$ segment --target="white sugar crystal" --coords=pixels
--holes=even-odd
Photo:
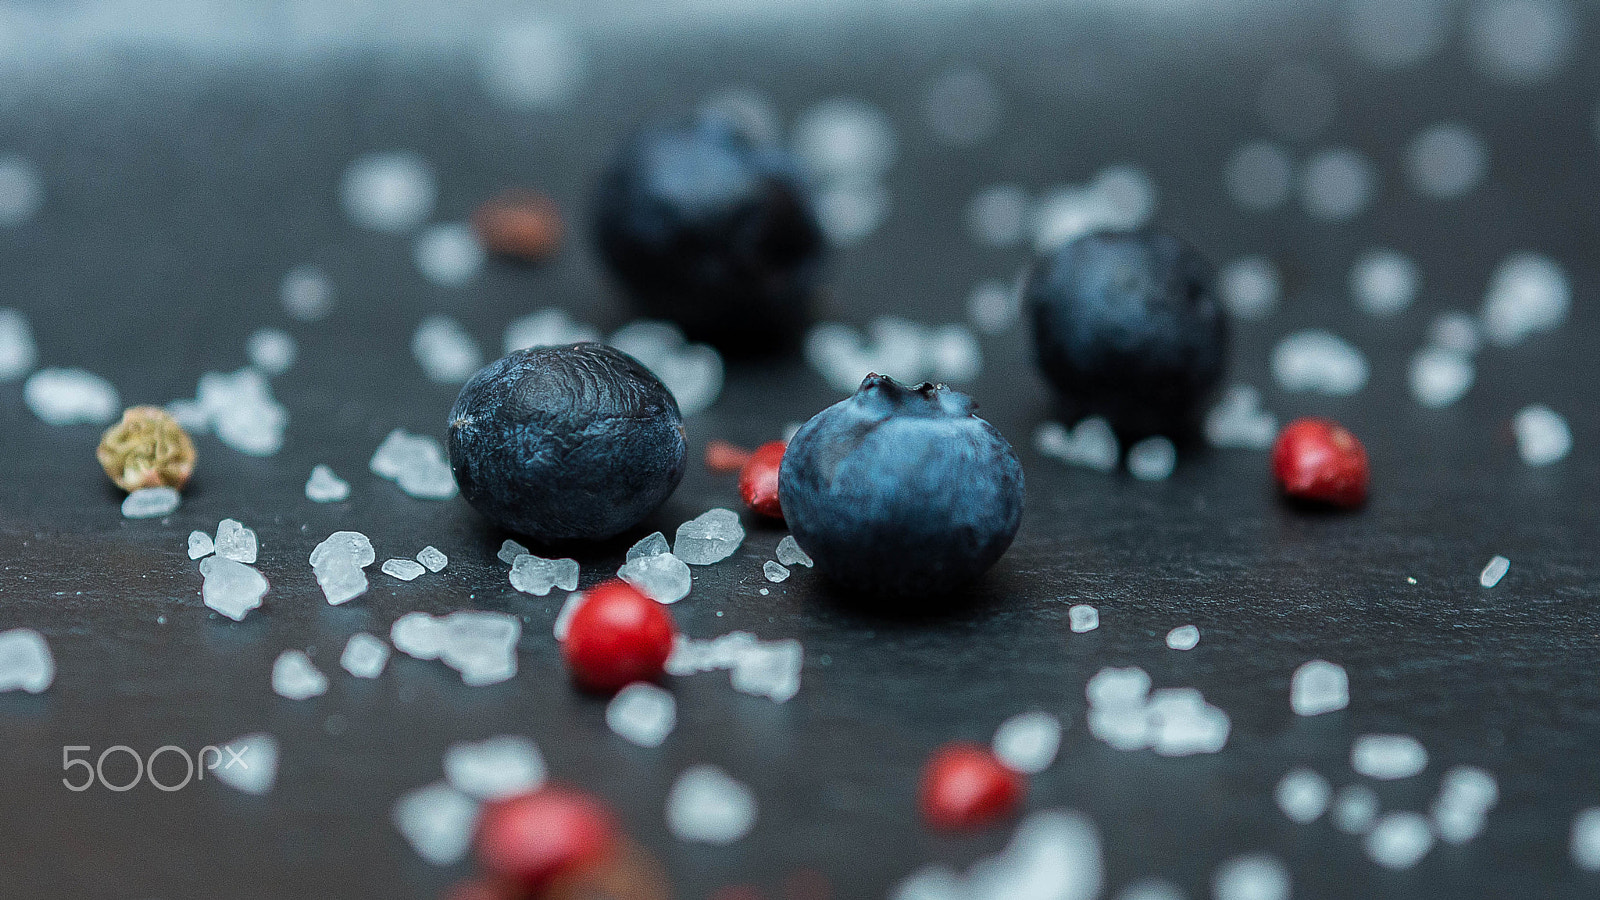
[[[1033,233],[1035,250],[1045,252],[1092,231],[1105,229],[1130,230],[1139,228],[1148,220],[1157,203],[1156,188],[1147,174],[1134,166],[1118,165],[1103,169],[1089,184],[1062,186],[1048,192],[1039,199],[1033,210]]]
[[[51,425],[93,424],[104,425],[113,420],[120,409],[120,398],[114,387],[104,379],[81,369],[65,368],[45,368],[33,373],[24,384],[24,399],[30,410],[42,421]]]
[[[514,320],[507,326],[503,340],[503,349],[506,354],[533,347],[558,346],[582,342],[597,342],[602,338],[598,331],[571,318],[565,311],[558,308],[548,308]]]
[[[392,819],[395,826],[420,858],[433,865],[452,865],[460,861],[467,853],[478,816],[478,802],[445,783],[440,782],[413,790],[401,796],[393,808]]]
[[[1369,251],[1359,258],[1351,271],[1349,287],[1358,307],[1371,316],[1388,317],[1402,312],[1412,304],[1418,292],[1421,279],[1420,269],[1409,257],[1391,250],[1378,249]]]
[[[546,597],[556,586],[568,592],[576,589],[579,577],[579,564],[571,558],[548,559],[525,553],[515,557],[508,578],[512,587],[521,592]]]
[[[1485,588],[1492,588],[1496,586],[1508,571],[1510,566],[1510,560],[1503,556],[1495,555],[1486,565],[1480,574],[1480,585]]]
[[[411,341],[411,351],[428,379],[439,384],[457,385],[463,383],[483,366],[483,353],[475,341],[455,319],[442,315],[434,315],[426,318],[420,323]]]
[[[1471,387],[1475,378],[1475,369],[1471,358],[1460,352],[1428,346],[1413,357],[1409,372],[1409,384],[1413,397],[1423,406],[1436,409],[1446,407],[1461,399]]]
[[[666,818],[669,829],[678,840],[716,845],[728,845],[745,836],[753,826],[757,815],[756,800],[750,790],[715,766],[702,764],[687,769],[676,780],[667,797]]]
[[[1367,785],[1349,785],[1340,789],[1335,798],[1332,818],[1337,829],[1348,834],[1363,834],[1370,830],[1379,810],[1379,801],[1375,792]]]
[[[448,287],[460,286],[469,281],[481,271],[486,257],[486,251],[477,239],[470,226],[464,223],[447,223],[430,226],[418,236],[414,249],[414,260],[417,268],[425,278],[437,285]]]
[[[777,703],[785,703],[798,692],[803,664],[803,646],[793,638],[768,642],[758,642],[742,651],[731,667],[731,685],[736,691],[756,696],[763,696]]]
[[[692,586],[692,577],[688,565],[669,551],[630,559],[618,570],[618,577],[632,585],[645,595],[663,604],[672,604],[687,596]]]
[[[348,498],[350,491],[349,483],[335,474],[327,465],[319,464],[314,467],[305,487],[305,496],[313,502],[321,503],[342,502]]]
[[[553,623],[553,635],[557,641],[564,641],[567,635],[571,619],[583,602],[584,594],[580,592],[574,592],[569,594]]]
[[[121,504],[121,513],[125,518],[138,519],[156,518],[168,515],[177,509],[181,501],[181,495],[173,487],[160,486],[132,491]]]
[[[1308,160],[1301,175],[1300,185],[1303,205],[1312,218],[1332,222],[1345,222],[1360,214],[1368,205],[1376,192],[1378,176],[1371,162],[1358,152],[1344,147],[1319,152]]]
[[[814,565],[814,561],[799,545],[795,538],[791,535],[787,535],[778,542],[775,556],[780,563],[791,568],[797,565],[809,568]]]
[[[1509,255],[1497,268],[1487,290],[1480,315],[1485,336],[1496,345],[1510,346],[1538,333],[1553,330],[1565,322],[1571,303],[1571,286],[1563,269],[1549,257],[1527,252]]]
[[[1313,716],[1346,708],[1349,703],[1349,686],[1347,672],[1339,665],[1321,660],[1313,660],[1298,667],[1292,676],[1290,701],[1293,711],[1299,716]]]
[[[1014,715],[1000,724],[992,740],[992,748],[1000,762],[1015,771],[1025,774],[1036,774],[1048,768],[1055,759],[1061,742],[1062,726],[1058,717],[1042,711],[1033,711]]]
[[[1307,824],[1319,818],[1326,810],[1332,795],[1332,790],[1328,781],[1319,774],[1307,768],[1296,768],[1291,770],[1280,780],[1275,791],[1275,799],[1278,806],[1289,819],[1300,824]]]
[[[998,248],[1014,247],[1025,238],[1031,215],[1029,196],[1023,188],[1009,183],[988,187],[974,197],[966,209],[965,220],[969,232],[980,245]]]
[[[230,518],[222,520],[218,526],[214,543],[215,552],[219,556],[248,564],[256,563],[258,551],[258,542],[255,532],[238,521]]]
[[[715,348],[705,344],[687,342],[679,328],[668,322],[640,320],[628,324],[611,335],[606,343],[632,356],[658,376],[672,394],[683,416],[693,415],[711,406],[721,395],[725,374],[722,357]]]
[[[833,245],[848,246],[858,243],[875,232],[887,218],[891,202],[890,196],[883,184],[872,178],[846,177],[827,184],[817,193],[815,204],[817,217],[823,232]]]
[[[309,557],[309,563],[314,569],[338,565],[348,565],[362,569],[376,561],[375,551],[369,538],[361,532],[349,531],[339,531],[333,533],[314,548]]]
[[[1567,422],[1561,415],[1542,405],[1531,405],[1520,410],[1512,419],[1512,428],[1517,442],[1519,455],[1525,464],[1538,467],[1555,463],[1565,458],[1571,450],[1572,436]]]
[[[1093,900],[1100,895],[1104,873],[1099,837],[1092,823],[1080,814],[1055,810],[1033,813],[1021,823],[1011,841],[1001,853],[978,861],[969,870],[961,896],[973,900]]]
[[[281,329],[266,328],[255,331],[249,338],[247,344],[247,353],[253,366],[270,376],[280,375],[287,371],[293,364],[297,355],[297,347],[293,338]]]
[[[763,564],[763,574],[767,581],[774,583],[778,583],[787,579],[790,574],[790,570],[782,565],[774,561],[768,560]]]
[[[29,628],[16,628],[0,633],[0,692],[22,690],[34,694],[45,691],[55,678],[55,663],[44,637],[38,632]]]
[[[1408,179],[1413,189],[1421,194],[1439,199],[1454,199],[1468,194],[1481,182],[1488,167],[1489,150],[1481,135],[1473,129],[1454,123],[1444,123],[1429,128],[1414,138],[1407,149],[1406,164]]]
[[[438,660],[444,641],[446,628],[442,620],[422,612],[413,612],[402,616],[393,623],[390,633],[390,640],[396,649],[418,660]]]
[[[1600,807],[1583,809],[1574,818],[1570,839],[1570,854],[1575,865],[1585,871],[1600,871]]]
[[[1427,763],[1427,751],[1416,739],[1407,735],[1391,734],[1359,735],[1353,743],[1351,753],[1351,766],[1358,774],[1380,780],[1395,780],[1411,777],[1423,771]]]
[[[214,552],[214,542],[212,536],[202,531],[196,530],[191,532],[188,538],[187,547],[188,556],[192,561],[210,555]]]
[[[1186,756],[1202,753],[1217,753],[1224,747],[1231,730],[1230,718],[1221,709],[1206,703],[1199,691],[1189,688],[1156,690],[1151,696],[1148,708],[1151,745],[1158,754],[1165,756]]]
[[[327,692],[328,678],[315,667],[307,655],[301,650],[288,650],[280,654],[273,666],[271,680],[274,692],[290,700],[304,700]]]
[[[22,313],[14,309],[0,309],[0,383],[10,382],[18,379],[32,370],[37,360],[37,348],[29,323]]]
[[[239,791],[258,796],[267,793],[275,784],[279,759],[279,744],[273,736],[263,733],[253,733],[234,738],[221,745],[221,753],[214,758],[206,757],[206,764],[216,779]]]
[[[1035,449],[1041,454],[1071,465],[1080,466],[1104,473],[1115,472],[1120,460],[1120,446],[1110,424],[1101,417],[1087,417],[1070,430],[1056,422],[1045,422],[1035,433]]]
[[[1380,817],[1365,837],[1364,846],[1369,858],[1379,865],[1392,870],[1403,870],[1413,868],[1433,846],[1434,838],[1427,818],[1417,812],[1390,812]]]
[[[1085,604],[1078,604],[1069,608],[1069,627],[1075,633],[1085,633],[1097,629],[1099,625],[1099,616],[1098,611],[1095,607]]]
[[[1441,840],[1458,846],[1473,839],[1482,832],[1487,814],[1498,803],[1499,791],[1495,778],[1488,771],[1472,766],[1460,765],[1447,770],[1442,779],[1439,795],[1431,806],[1430,813],[1435,831]]]
[[[1237,318],[1248,320],[1260,319],[1271,313],[1278,305],[1282,289],[1281,278],[1276,266],[1267,258],[1260,256],[1249,256],[1234,261],[1222,269],[1218,278],[1219,293],[1226,307]]]
[[[0,228],[18,227],[27,222],[44,203],[44,180],[35,164],[16,153],[0,153]]]
[[[378,677],[386,665],[390,655],[390,648],[383,640],[365,632],[358,632],[349,639],[341,656],[340,663],[349,673],[358,677],[370,679]]]
[[[1172,883],[1159,879],[1141,879],[1126,886],[1116,896],[1116,900],[1186,900],[1182,890]]]
[[[879,177],[894,164],[898,151],[894,129],[886,116],[876,107],[858,99],[838,98],[821,102],[802,112],[795,123],[792,143],[795,151],[812,175],[824,180],[846,177]]]
[[[259,607],[269,587],[267,579],[251,566],[220,556],[209,556],[201,561],[199,569],[203,577],[202,598],[206,606],[236,621],[241,621],[248,612]]]
[[[416,227],[426,220],[432,211],[437,197],[437,186],[432,168],[420,155],[410,151],[390,151],[369,154],[355,159],[344,173],[341,184],[341,202],[346,215],[358,226],[381,232],[399,233]]]
[[[1213,876],[1212,887],[1214,900],[1289,900],[1291,893],[1291,879],[1287,868],[1274,857],[1264,854],[1249,854],[1229,859],[1219,866]]]
[[[376,450],[369,464],[370,470],[381,477],[395,481],[402,490],[410,496],[420,499],[444,500],[455,496],[457,489],[451,469],[442,447],[437,440],[431,437],[411,434],[402,429],[394,429]]]
[[[1439,315],[1430,324],[1428,331],[1428,340],[1430,344],[1440,349],[1468,355],[1476,353],[1480,348],[1482,341],[1477,320],[1469,314],[1459,311],[1451,311]]]
[[[974,381],[982,371],[982,357],[981,350],[974,335],[964,325],[952,324],[934,328],[926,339],[923,350],[925,368],[930,372],[936,382],[960,384]]]
[[[1349,396],[1364,388],[1368,378],[1368,364],[1358,348],[1331,333],[1316,328],[1293,333],[1279,341],[1272,353],[1271,368],[1278,387],[1291,392],[1314,392],[1336,396]]]
[[[831,322],[820,323],[807,333],[804,350],[807,363],[839,391],[855,392],[866,373],[873,372],[889,375],[907,383],[927,381],[960,382],[975,379],[982,369],[981,350],[971,332],[961,325],[929,326],[890,316],[877,318],[868,326],[866,335],[849,326]]]
[[[334,301],[334,292],[331,282],[320,268],[308,264],[291,269],[285,276],[280,287],[280,300],[286,312],[290,317],[300,321],[311,322],[322,320],[331,312]]]
[[[679,526],[676,533],[673,553],[684,562],[690,565],[711,565],[726,559],[736,552],[745,537],[745,532],[736,513],[726,508],[714,508]]]
[[[1168,438],[1157,435],[1136,442],[1129,448],[1126,463],[1130,474],[1138,480],[1147,481],[1159,481],[1168,479],[1175,469],[1177,458],[1176,446]]]
[[[637,746],[651,748],[660,746],[676,726],[676,701],[671,693],[652,684],[637,682],[622,689],[608,704],[605,713],[605,721],[612,731]]]
[[[945,144],[961,147],[977,145],[992,134],[999,121],[1001,101],[998,89],[989,75],[978,70],[957,70],[942,74],[931,81],[924,90],[922,100],[923,115],[932,133]]]
[[[414,560],[399,558],[392,558],[385,561],[381,568],[383,573],[402,581],[410,582],[423,574],[426,570],[424,566]]]
[[[1006,332],[1017,322],[1021,313],[1021,298],[1017,287],[997,280],[992,280],[978,284],[969,295],[967,303],[967,316],[979,332],[988,335],[996,335]]]
[[[1385,69],[1398,69],[1416,65],[1440,51],[1449,37],[1454,18],[1449,0],[1351,0],[1344,7],[1344,31],[1352,49],[1372,65]]]
[[[462,793],[484,800],[495,800],[538,789],[546,780],[546,764],[537,746],[528,738],[516,736],[499,736],[476,742],[462,742],[451,745],[444,756],[443,765],[449,783]]]
[[[287,411],[273,396],[269,382],[259,369],[247,367],[232,373],[208,372],[202,375],[196,390],[196,401],[209,426],[223,442],[236,451],[255,456],[271,456],[281,449],[288,420]]]
[[[416,559],[430,572],[436,573],[443,570],[448,564],[449,560],[447,555],[430,544],[417,553]]]
[[[1087,718],[1087,725],[1092,735],[1117,750],[1130,751],[1145,749],[1152,744],[1151,723],[1145,708],[1141,706],[1095,706],[1090,708]]]
[[[1199,629],[1193,625],[1183,625],[1173,629],[1166,635],[1166,645],[1171,649],[1183,651],[1191,650],[1198,644],[1200,636]]]
[[[1287,199],[1294,179],[1294,165],[1287,152],[1277,145],[1268,143],[1254,143],[1242,147],[1232,155],[1226,171],[1226,179],[1229,195],[1237,206],[1249,211],[1265,211],[1280,208]]]
[[[529,554],[529,549],[514,540],[506,539],[497,553],[497,558],[502,562],[508,565],[514,565],[515,561],[518,556]]]
[[[503,24],[493,29],[493,37],[480,54],[479,72],[489,93],[499,101],[515,108],[540,109],[559,108],[578,96],[586,78],[587,54],[583,44],[571,29],[550,21],[531,20]]]
[[[1150,676],[1143,670],[1137,667],[1116,668],[1109,667],[1100,670],[1086,685],[1086,698],[1092,707],[1119,708],[1134,707],[1142,709],[1147,701],[1152,683]]]
[[[366,573],[353,565],[341,563],[334,563],[314,569],[315,577],[329,605],[340,605],[364,594],[370,585]]]
[[[1468,43],[1479,66],[1485,73],[1504,83],[1527,86],[1553,78],[1566,64],[1579,44],[1579,27],[1572,5],[1556,0],[1487,0],[1473,6],[1468,17]]]
[[[1276,417],[1261,408],[1261,396],[1258,390],[1248,385],[1232,385],[1225,392],[1217,404],[1208,412],[1204,425],[1205,435],[1211,445],[1218,448],[1251,449],[1260,450],[1270,448],[1278,431]]]
[[[503,682],[517,673],[516,646],[521,634],[521,622],[516,617],[501,613],[481,611],[459,611],[443,618],[444,631],[439,646],[439,659],[460,673],[464,683],[470,686],[480,686]]]
[[[965,900],[967,892],[961,879],[956,873],[947,867],[936,865],[928,865],[911,874],[896,887],[889,900]]]

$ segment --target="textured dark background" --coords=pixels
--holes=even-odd
[[[201,467],[181,509],[167,521],[125,522],[92,454],[97,428],[48,428],[25,409],[19,383],[0,386],[0,628],[28,625],[47,634],[60,674],[45,695],[0,694],[0,897],[430,897],[470,869],[436,870],[418,860],[388,822],[397,795],[438,778],[449,743],[511,732],[536,739],[556,777],[600,792],[668,866],[683,898],[750,883],[776,897],[792,872],[820,870],[841,897],[876,897],[925,861],[965,864],[1003,844],[1009,829],[947,840],[923,831],[913,813],[915,775],[931,747],[955,737],[986,740],[1003,717],[1037,706],[1070,722],[1058,763],[1033,781],[1027,806],[1083,809],[1102,830],[1110,886],[1157,874],[1202,897],[1221,859],[1263,849],[1288,863],[1298,898],[1595,896],[1600,880],[1574,871],[1564,849],[1573,812],[1600,801],[1596,543],[1595,256],[1594,27],[1581,7],[1579,51],[1560,77],[1532,89],[1482,79],[1459,38],[1418,70],[1380,75],[1341,49],[1332,6],[1137,4],[990,12],[891,4],[867,14],[776,15],[740,25],[687,15],[665,27],[587,26],[590,74],[580,100],[559,112],[509,111],[488,99],[461,48],[354,41],[291,54],[261,43],[196,52],[197,39],[11,48],[11,84],[0,87],[0,142],[42,167],[48,199],[32,223],[0,233],[0,303],[28,313],[46,365],[81,365],[112,379],[128,404],[189,396],[201,371],[237,369],[253,329],[285,326],[300,341],[300,361],[274,385],[291,418],[285,450],[260,461],[200,438]],[[1184,460],[1170,482],[1149,485],[1060,467],[1028,446],[1049,405],[1019,330],[982,341],[987,367],[970,391],[1024,457],[1029,502],[1020,538],[966,611],[926,621],[884,621],[835,603],[806,571],[758,596],[779,531],[757,525],[733,561],[695,571],[695,591],[672,611],[692,637],[741,629],[806,645],[802,692],[785,706],[733,693],[724,674],[676,679],[680,726],[661,750],[639,750],[605,730],[602,703],[570,689],[548,630],[560,600],[514,594],[493,554],[501,539],[460,502],[412,501],[364,467],[391,427],[438,433],[455,391],[425,382],[406,346],[422,315],[447,311],[492,349],[510,318],[556,303],[607,327],[627,319],[582,236],[586,191],[609,148],[633,122],[681,114],[728,85],[764,91],[785,115],[841,93],[875,102],[896,122],[902,157],[887,179],[894,209],[880,232],[831,261],[828,315],[857,323],[893,309],[927,322],[959,321],[971,285],[1014,272],[1026,253],[976,248],[960,221],[969,197],[998,180],[1039,189],[1134,160],[1160,187],[1158,216],[1220,259],[1265,252],[1292,275],[1279,313],[1238,329],[1233,371],[1280,415],[1333,414],[1365,439],[1375,468],[1372,504],[1358,515],[1303,515],[1275,501],[1262,452],[1212,452]],[[336,206],[340,173],[359,152],[415,148],[439,171],[438,221],[458,220],[499,187],[533,184],[560,199],[578,233],[555,263],[535,270],[495,262],[468,288],[438,289],[415,273],[409,239],[355,230]],[[1349,784],[1349,740],[1373,730],[1413,733],[1432,754],[1425,775],[1377,787],[1386,808],[1424,809],[1446,765],[1473,762],[1497,774],[1504,798],[1479,841],[1435,850],[1411,873],[1383,872],[1331,824],[1291,825],[1270,799],[1276,779],[1297,763]],[[1221,170],[1235,147],[1266,135],[1254,95],[1275,64],[1311,60],[1335,76],[1340,111],[1321,143],[1357,147],[1380,168],[1378,202],[1350,225],[1315,224],[1293,204],[1274,214],[1240,214],[1228,199]],[[1459,406],[1425,412],[1405,392],[1405,367],[1434,312],[1476,306],[1497,260],[1518,248],[1546,252],[1566,266],[1577,300],[1563,331],[1479,356],[1478,384]],[[209,782],[180,791],[70,792],[60,785],[63,744],[198,747],[262,729],[283,745],[277,787],[258,799]],[[1195,686],[1233,718],[1222,754],[1177,760],[1110,751],[1083,728],[1085,678],[1109,664],[1145,666],[1160,686]],[[445,667],[401,657],[373,683],[338,670],[337,653],[356,629],[382,634],[404,611],[505,610],[527,617],[518,677],[497,687],[467,688]],[[688,422],[694,459],[711,437],[756,444],[837,398],[803,364],[736,365],[720,404]],[[664,830],[662,800],[678,771],[706,760],[752,785],[762,806],[754,833],[727,849],[679,845]],[[230,515],[258,530],[266,606],[235,625],[203,608],[183,538]],[[1264,364],[1277,337],[1309,325],[1332,326],[1366,351],[1374,371],[1366,391],[1342,401],[1278,393]],[[403,585],[371,569],[372,591],[339,609],[324,604],[305,559],[315,542],[342,527],[369,533],[382,559],[436,544],[452,557],[446,572]],[[1402,185],[1400,148],[1421,128],[1451,118],[1479,127],[1493,153],[1488,183],[1461,201],[1421,200]],[[990,71],[1005,97],[999,134],[979,147],[952,151],[931,141],[916,106],[926,80],[958,64]],[[1344,288],[1351,261],[1371,244],[1410,252],[1425,274],[1420,303],[1383,324],[1355,312]],[[1533,401],[1568,415],[1576,447],[1566,462],[1537,471],[1517,461],[1508,418]],[[1348,711],[1301,721],[1288,711],[1288,675],[1313,656],[1348,666],[1353,699]],[[276,298],[282,273],[308,260],[326,268],[340,295],[334,316],[313,326],[286,321]],[[273,695],[268,671],[279,651],[308,645],[333,682],[328,695],[298,704]],[[696,467],[649,529],[737,500],[732,482]],[[350,502],[320,507],[303,499],[306,474],[321,461],[353,482]],[[583,556],[585,585],[614,570],[627,542]],[[1065,610],[1080,600],[1100,607],[1100,630],[1072,635]],[[1477,571],[1496,552],[1514,561],[1497,590],[1479,588]],[[1194,652],[1167,651],[1164,632],[1192,621],[1203,634]]]

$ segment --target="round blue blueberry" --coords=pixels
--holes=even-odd
[[[820,572],[845,589],[891,599],[944,595],[969,583],[989,569],[1011,544],[1020,524],[1024,493],[1023,471],[1013,448],[991,424],[973,414],[974,401],[943,386],[925,384],[912,388],[875,374],[867,377],[855,395],[820,412],[798,430],[784,454],[779,477],[780,502],[787,523]]]
[[[1177,437],[1193,434],[1202,406],[1224,375],[1229,328],[1216,292],[1213,267],[1196,249],[1170,233],[1151,231],[1095,233],[1080,237],[1038,260],[1027,277],[1023,295],[1032,315],[1038,365],[1059,394],[1063,415],[1069,422],[1088,415],[1101,415],[1127,440],[1158,434]]]
[[[631,356],[596,342],[533,348],[515,352],[484,367],[464,385],[450,413],[447,439],[450,462],[462,496],[485,517],[503,527],[542,542],[606,539],[632,528],[660,506],[680,483],[685,471],[687,451],[677,402],[659,379]]]
[[[785,151],[751,141],[723,118],[705,117],[686,127],[657,127],[640,132],[627,142],[599,183],[595,228],[600,254],[646,315],[674,320],[692,337],[746,352],[766,352],[789,341],[805,324],[823,250],[822,234],[794,157]]]

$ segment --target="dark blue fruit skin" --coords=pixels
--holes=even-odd
[[[720,344],[726,350],[766,353],[790,340],[808,321],[810,301],[820,267],[824,240],[796,162],[787,151],[754,143],[722,118],[708,117],[687,126],[648,128],[630,139],[601,179],[597,193],[595,229],[600,254],[646,315],[676,321],[691,338]]]
[[[462,496],[485,517],[503,527],[542,542],[607,539],[634,527],[662,504],[678,485],[685,472],[687,449],[676,400],[657,377],[632,357],[596,342],[535,348],[515,352],[484,367],[464,385],[449,416],[447,442],[450,462]]]
[[[894,600],[944,596],[972,582],[990,568],[1009,547],[1020,525],[1025,481],[1016,452],[992,425],[972,414],[972,399],[942,386],[907,387],[881,375],[869,375],[855,395],[820,412],[798,430],[784,454],[779,477],[780,499],[786,522],[819,571],[846,590]]]
[[[1038,260],[1027,277],[1023,298],[1032,313],[1038,365],[1060,395],[1063,417],[1070,422],[1087,415],[1103,415],[1123,439],[1136,439],[1156,434],[1179,438],[1193,434],[1205,402],[1223,377],[1230,335],[1226,315],[1216,293],[1214,269],[1198,251],[1177,237],[1157,231],[1095,233],[1078,238]]]

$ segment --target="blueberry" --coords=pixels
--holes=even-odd
[[[596,206],[596,234],[601,255],[646,315],[675,320],[691,337],[716,343],[727,349],[766,352],[770,344],[788,342],[809,319],[809,303],[819,269],[824,240],[795,159],[786,151],[754,143],[722,118],[707,117],[685,127],[656,127],[633,136],[600,181]]]
[[[684,476],[687,450],[677,402],[658,378],[632,357],[596,342],[518,351],[485,366],[464,385],[449,416],[448,453],[462,496],[484,516],[499,525],[542,542],[606,539],[636,526],[666,500]]]
[[[1124,439],[1137,439],[1155,434],[1177,437],[1193,435],[1203,405],[1224,374],[1228,338],[1227,321],[1215,289],[1214,269],[1196,249],[1171,234],[1149,231],[1086,234],[1038,260],[1027,277],[1023,298],[1032,311],[1038,365],[1058,392],[1068,422],[1089,415],[1103,415]]]
[[[974,401],[941,385],[904,386],[884,376],[868,375],[855,395],[818,413],[797,432],[784,454],[779,477],[781,507],[797,542],[815,561],[816,568],[844,588],[885,598],[944,595],[969,583],[990,568],[1008,548],[1018,530],[1023,504],[1024,475],[1014,450],[992,425],[973,414]]]

